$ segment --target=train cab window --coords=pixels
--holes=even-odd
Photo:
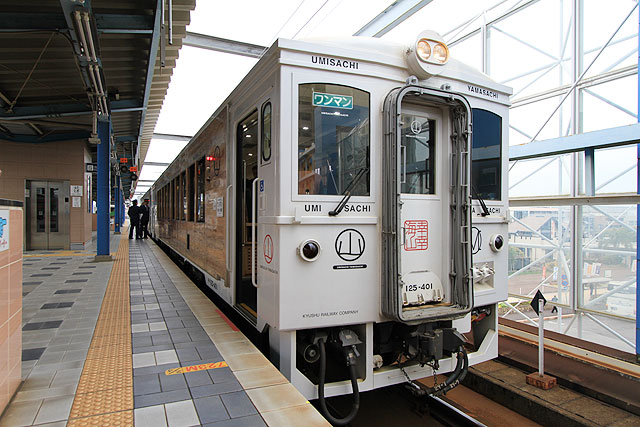
[[[194,210],[195,200],[195,163],[187,169],[188,175],[188,200],[187,198],[188,221],[194,221],[195,217],[195,208]]]
[[[473,198],[479,197],[485,200],[501,200],[501,174],[502,118],[494,113],[480,109],[472,109],[472,116],[473,129],[472,138],[472,176],[471,183],[475,193]]]
[[[401,117],[402,126],[401,135],[402,159],[403,165],[401,169],[402,173],[401,179],[402,183],[401,192],[407,194],[435,194],[435,164],[436,142],[435,121],[422,116],[403,113]]]
[[[261,134],[262,148],[262,158],[263,162],[269,161],[271,157],[272,129],[271,119],[272,115],[272,107],[270,102],[266,102],[262,108]]]
[[[307,195],[342,195],[349,189],[352,196],[368,196],[370,192],[370,126],[369,122],[370,94],[358,89],[338,85],[317,83],[299,85],[298,154],[298,194]],[[359,176],[358,180],[353,184],[354,177]]]
[[[196,201],[196,222],[205,222],[205,159],[203,158],[197,162],[196,169],[196,180],[197,184]]]

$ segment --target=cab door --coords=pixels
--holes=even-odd
[[[469,151],[471,110],[467,101],[460,95],[410,84],[404,87],[395,89],[386,97],[383,111],[382,212],[382,312],[391,319],[411,324],[428,321],[460,318],[470,310],[473,302],[470,274],[471,257],[470,246],[470,215],[471,209],[469,189],[470,163]]]

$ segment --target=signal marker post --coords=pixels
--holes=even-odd
[[[531,302],[531,306],[538,315],[538,329],[538,371],[530,374],[526,376],[526,383],[541,389],[546,390],[553,388],[556,385],[557,381],[555,377],[544,374],[544,307],[546,300],[539,289]]]

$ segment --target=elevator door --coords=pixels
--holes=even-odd
[[[65,181],[30,181],[29,226],[28,249],[33,250],[69,249],[69,183]]]

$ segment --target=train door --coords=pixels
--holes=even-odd
[[[400,266],[399,274],[404,284],[403,295],[403,303],[405,307],[421,306],[427,303],[441,302],[444,298],[442,261],[447,246],[444,239],[442,213],[443,190],[441,169],[446,158],[447,147],[442,140],[442,115],[434,110],[408,104],[402,107],[400,117],[400,167],[398,171],[400,186]]]
[[[69,249],[69,183],[65,181],[29,181],[28,185],[29,191],[29,211],[27,224],[28,236],[28,250],[37,250]]]
[[[237,129],[237,161],[236,168],[238,172],[236,186],[237,190],[236,207],[237,211],[236,224],[236,251],[235,300],[237,306],[252,317],[257,319],[257,270],[256,253],[257,213],[254,196],[258,175],[258,112],[256,111],[239,123]]]

